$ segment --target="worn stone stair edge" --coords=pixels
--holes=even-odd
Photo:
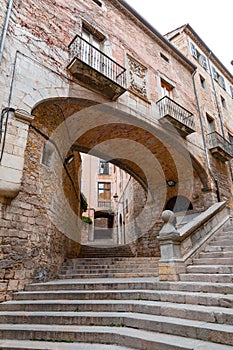
[[[51,342],[41,341],[19,340],[0,340],[0,349],[3,350],[15,350],[19,349],[28,350],[80,350],[100,350],[100,344],[90,343],[92,344],[84,343],[65,343]],[[109,345],[101,344],[101,350],[135,350],[132,348],[125,347],[114,345]]]
[[[83,326],[74,327],[70,326],[54,326],[51,332],[51,326],[45,326],[33,325],[33,330],[27,325],[20,325],[20,327],[16,325],[11,325],[11,330],[13,331],[17,330],[22,337],[25,331],[34,332],[35,336],[38,331],[38,336],[42,336],[42,332],[49,336],[57,335],[60,330],[62,330],[64,335],[70,336],[70,332],[75,332],[81,342],[89,342],[95,339],[95,342],[102,343],[107,341],[110,344],[118,344],[122,346],[132,347],[132,343],[135,349],[146,350],[188,350],[228,350],[232,349],[232,346],[218,344],[207,341],[202,341],[195,339],[153,332],[131,329],[133,328],[121,327],[103,327],[93,326],[89,327]],[[4,329],[4,325],[0,325],[0,332]]]
[[[34,313],[41,312],[42,316],[46,312],[76,312],[103,312],[123,312],[146,313],[152,315],[157,315],[164,316],[173,315],[173,317],[196,320],[206,322],[215,322],[220,324],[224,323],[233,325],[233,310],[228,308],[187,304],[176,304],[167,302],[136,300],[105,300],[92,300],[88,301],[78,300],[52,300],[50,301],[46,301],[40,302],[36,301],[26,302],[8,302],[0,304],[0,316],[7,315],[7,314],[11,315],[15,312],[27,313],[34,312]],[[51,308],[56,307],[55,311],[49,308]]]

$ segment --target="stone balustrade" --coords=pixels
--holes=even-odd
[[[195,253],[202,249],[206,242],[228,222],[231,217],[229,211],[226,206],[226,202],[220,202],[213,205],[204,212],[197,216],[178,230],[177,229],[175,223],[175,216],[173,212],[169,210],[165,210],[162,214],[162,218],[164,224],[159,234],[158,238],[160,246],[161,258],[159,262],[159,276],[161,281],[179,281],[179,273],[184,273],[186,269],[186,266]]]

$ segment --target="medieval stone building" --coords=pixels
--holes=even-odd
[[[130,244],[133,254],[140,256],[160,256],[157,235],[161,227],[161,214],[164,209],[171,209],[183,216],[188,210],[190,215],[202,212],[218,201],[226,201],[228,208],[232,209],[232,169],[231,165],[233,134],[232,110],[233,104],[233,78],[230,73],[189,25],[176,29],[164,37],[122,0],[53,1],[3,0],[1,4],[0,25],[2,36],[0,55],[1,80],[0,99],[1,114],[0,165],[0,196],[1,200],[0,239],[0,288],[2,300],[32,281],[46,280],[56,276],[65,258],[78,256],[80,251],[81,227],[80,179],[81,159],[79,152],[90,153],[120,167],[135,179],[134,200],[141,204],[134,216],[134,232]]]

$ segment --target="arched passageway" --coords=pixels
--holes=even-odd
[[[79,152],[89,153],[117,165],[122,169],[128,172],[140,185],[143,190],[139,197],[140,190],[135,191],[133,202],[139,203],[132,216],[134,220],[133,222],[127,221],[126,208],[123,208],[124,224],[122,218],[122,231],[124,227],[124,243],[133,244],[133,248],[143,255],[154,255],[158,254],[157,236],[159,228],[157,221],[163,209],[170,198],[186,197],[191,203],[193,194],[197,199],[192,208],[204,206],[205,202],[203,188],[208,188],[208,176],[195,157],[188,152],[183,139],[176,133],[172,134],[161,127],[158,121],[147,120],[144,116],[118,104],[97,104],[93,101],[81,99],[61,99],[59,100],[48,100],[37,105],[33,111],[35,117],[30,130],[30,138],[28,149],[28,155],[32,152],[30,141],[36,145],[34,164],[38,167],[39,175],[38,179],[48,215],[57,229],[73,241],[80,242],[80,213],[78,209],[80,188],[79,184],[81,164]],[[51,147],[52,166],[39,166],[44,155],[44,149]],[[177,185],[170,187],[166,184],[171,180]],[[70,156],[74,158],[74,162],[69,162]]]

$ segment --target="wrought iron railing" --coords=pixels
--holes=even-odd
[[[98,207],[101,208],[106,208],[111,209],[112,207],[112,202],[110,201],[98,201]]]
[[[91,67],[122,87],[126,87],[126,69],[120,65],[97,48],[84,39],[80,35],[76,35],[72,42],[70,43],[69,47],[70,59],[72,60],[75,58],[77,58]]]
[[[218,148],[220,148],[233,157],[233,145],[227,140],[217,132],[215,131],[213,132],[209,134],[208,133],[209,143],[210,148],[220,147]]]
[[[193,129],[195,128],[194,118],[192,113],[174,101],[169,97],[165,96],[157,102],[159,109],[160,115],[161,117],[170,116],[176,120],[180,122],[190,128]]]

